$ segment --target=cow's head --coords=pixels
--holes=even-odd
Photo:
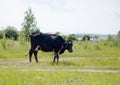
[[[73,44],[73,41],[71,40],[67,40],[65,44],[66,48],[69,52],[73,52],[72,48]]]

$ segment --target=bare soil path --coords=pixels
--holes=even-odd
[[[120,66],[119,69],[107,69],[107,66],[106,69],[102,69],[96,68],[98,69],[92,68],[96,66],[94,66],[90,68],[90,66],[85,66],[83,67],[87,67],[89,68],[84,68],[81,66],[80,68],[79,64],[77,64],[75,65],[70,63],[72,61],[73,63],[73,61],[76,62],[78,60],[83,60],[85,61],[89,59],[90,58],[60,58],[60,64],[57,65],[57,64],[52,65],[51,63],[53,58],[39,58],[39,63],[37,64],[34,59],[33,59],[32,63],[29,63],[28,58],[0,58],[0,68],[6,69],[10,68],[14,69],[18,69],[24,71],[44,71],[59,72],[63,72],[61,71],[70,72],[100,72],[104,73],[102,72],[106,73],[110,72],[111,73],[117,73],[119,72],[120,74]],[[111,58],[102,58],[105,60],[109,60]],[[100,58],[95,58],[98,59],[102,59]],[[120,58],[117,59],[120,60]],[[65,63],[68,62],[69,62],[69,63]],[[80,61],[79,63],[81,63]]]

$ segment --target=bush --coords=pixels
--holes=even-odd
[[[113,41],[114,40],[112,35],[108,35],[107,41]]]
[[[1,40],[1,45],[5,51],[6,47],[6,40],[4,32],[3,34],[3,38]]]
[[[90,36],[88,35],[84,35],[82,39],[84,41],[89,41],[90,40]]]
[[[117,34],[116,39],[116,41],[120,43],[120,30]]]
[[[23,30],[19,32],[19,35],[18,40],[21,45],[25,45],[26,43],[25,35]]]
[[[108,37],[107,40],[104,41],[104,46],[110,46],[110,47],[120,47],[120,43],[119,43],[119,37],[117,37],[117,39],[114,38],[112,35],[108,35]],[[117,36],[118,36],[118,35]]]
[[[0,39],[4,38],[3,37],[3,34],[0,30]]]
[[[77,38],[74,34],[70,34],[68,37],[68,40],[77,40]]]
[[[18,33],[16,29],[14,27],[8,26],[6,30],[5,28],[5,35],[6,39],[10,39],[17,40],[18,38]]]

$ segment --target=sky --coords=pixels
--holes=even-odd
[[[120,0],[0,0],[0,30],[7,27],[8,26],[13,26],[19,30],[23,29],[22,28],[22,25],[21,25],[24,19],[25,13],[28,9],[29,8],[31,8],[34,14],[35,18],[37,22],[37,26],[39,27],[42,32],[50,32],[55,33],[53,32],[70,33],[86,33],[105,34],[117,34],[120,29]]]

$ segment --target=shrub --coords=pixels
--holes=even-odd
[[[68,40],[77,40],[77,38],[74,34],[70,34],[68,37]]]
[[[88,35],[84,35],[82,39],[84,41],[89,41],[90,40],[90,36]]]
[[[108,35],[107,40],[108,41],[113,41],[114,40],[112,35]]]
[[[99,45],[95,45],[95,50],[100,50],[101,49]]]
[[[116,39],[116,41],[120,43],[120,30],[117,34]]]
[[[3,34],[0,30],[0,39],[4,38],[3,37]]]
[[[8,26],[6,30],[5,28],[5,35],[6,39],[10,39],[17,40],[18,36],[18,32],[17,31],[14,27]]]
[[[4,35],[3,34],[3,38],[1,40],[1,44],[4,50],[5,48],[6,50],[6,39]]]

